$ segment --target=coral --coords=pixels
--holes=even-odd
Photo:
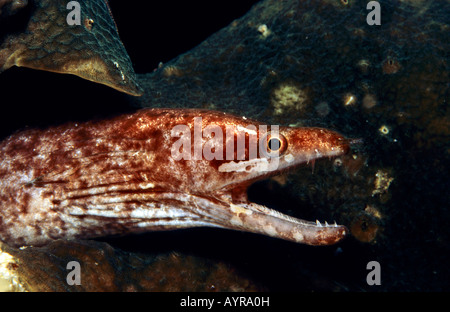
[[[275,115],[287,115],[301,111],[307,106],[307,102],[308,98],[307,92],[295,84],[291,83],[282,83],[274,89],[273,88],[271,99],[271,104],[273,108]]]
[[[214,262],[194,256],[188,256],[175,253],[152,255],[126,252],[102,242],[88,241],[67,242],[56,241],[44,247],[19,249],[11,248],[5,245],[0,246],[0,261],[16,264],[8,272],[9,290],[32,291],[125,291],[129,292],[146,291],[263,291],[262,287],[255,284],[243,276],[233,267],[222,261]],[[76,260],[80,265],[80,285],[69,285],[67,282],[68,274],[72,271],[67,268],[68,263]],[[5,253],[9,256],[8,261],[2,258]]]
[[[374,184],[374,191],[372,192],[372,196],[378,194],[386,193],[391,183],[394,179],[394,178],[390,176],[388,172],[381,170],[380,170],[375,174],[376,178]]]
[[[371,210],[366,208],[364,212],[357,215],[352,221],[350,226],[350,230],[353,237],[354,237],[361,242],[366,243],[376,243],[376,240],[375,240],[381,229],[379,220],[380,218],[378,211],[378,218],[373,216]]]
[[[88,80],[104,84],[132,95],[139,95],[143,92],[137,84],[134,71],[127,53],[119,37],[114,21],[111,16],[107,2],[99,0],[91,0],[81,2],[82,25],[69,26],[65,18],[69,12],[66,8],[67,1],[38,0],[31,2],[16,1],[14,5],[22,4],[23,15],[0,24],[0,72],[9,68],[14,65],[60,73],[73,74]]]

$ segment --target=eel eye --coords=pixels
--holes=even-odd
[[[267,153],[267,156],[272,157],[278,157],[282,155],[286,152],[288,145],[286,138],[282,135],[283,134],[277,133],[269,132],[266,137],[266,141],[265,139],[266,144],[265,149]]]

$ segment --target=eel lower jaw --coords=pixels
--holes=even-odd
[[[213,216],[216,225],[221,227],[249,232],[261,234],[294,242],[317,246],[320,245],[332,245],[342,240],[349,232],[345,226],[336,224],[320,223],[319,221],[313,222],[295,218],[261,205],[249,202],[236,204],[228,201],[223,205],[229,205],[226,210],[224,206],[219,210],[213,209],[209,211]]]

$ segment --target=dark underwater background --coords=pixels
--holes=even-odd
[[[95,252],[102,249],[108,269],[96,268],[98,274],[112,274],[111,289],[93,283],[93,290],[125,290],[134,283],[132,290],[199,291],[449,291],[449,193],[450,113],[449,106],[450,2],[441,0],[379,1],[382,9],[381,26],[370,26],[366,24],[367,1],[136,1],[114,1],[109,2],[121,37],[145,93],[142,98],[134,98],[101,85],[70,76],[14,67],[0,75],[3,113],[0,117],[0,129],[2,137],[27,127],[45,127],[69,121],[80,121],[107,117],[145,107],[199,107],[227,111],[273,124],[327,127],[364,142],[340,159],[317,161],[313,173],[310,166],[299,168],[280,178],[258,182],[249,189],[250,200],[303,219],[336,221],[347,226],[352,234],[341,243],[327,247],[311,247],[253,234],[206,228],[152,233],[50,246],[47,250],[23,251],[44,258],[49,249],[65,260],[64,250],[79,248],[80,256],[94,259]],[[381,285],[369,286],[366,281],[369,261],[378,261],[381,266]],[[257,28],[265,23],[271,33],[265,39]],[[70,290],[56,283],[43,290]],[[175,67],[182,75],[172,74]]]

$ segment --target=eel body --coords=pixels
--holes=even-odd
[[[291,167],[325,157],[340,156],[348,151],[350,142],[341,135],[328,129],[267,126],[258,122],[220,112],[190,109],[147,109],[107,120],[80,124],[71,123],[45,130],[26,130],[12,135],[0,144],[0,239],[11,246],[42,245],[56,239],[84,239],[112,235],[203,226],[210,226],[252,232],[310,245],[326,245],[336,243],[346,235],[347,229],[342,225],[306,221],[294,218],[247,200],[246,189],[253,182],[278,173]]]

